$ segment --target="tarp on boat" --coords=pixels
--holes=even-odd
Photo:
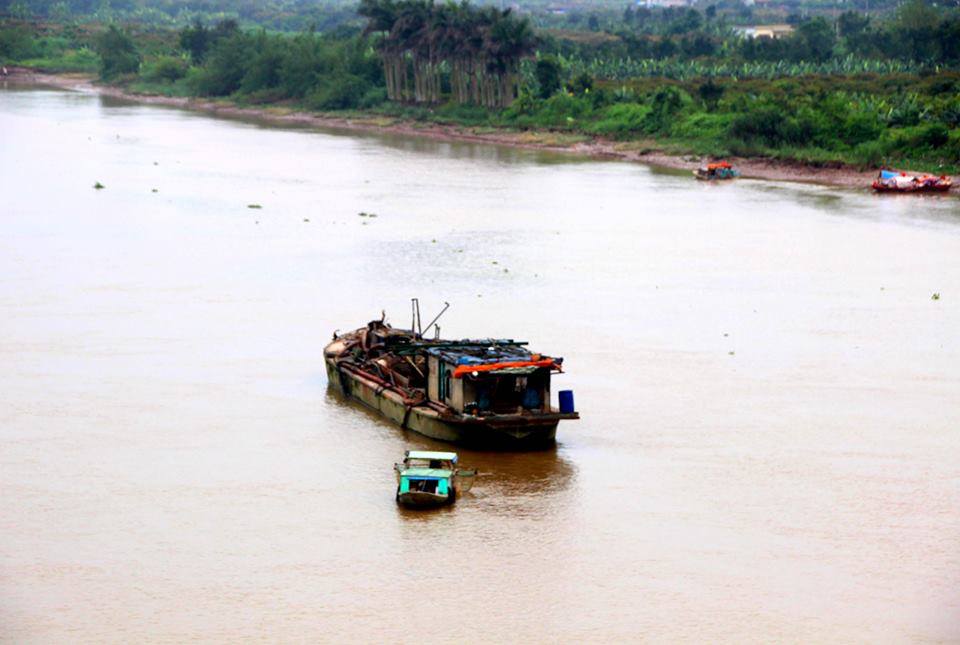
[[[559,367],[558,363],[551,358],[536,360],[498,362],[473,365],[460,365],[456,367],[453,373],[453,378],[461,378],[465,375],[475,373],[501,371],[510,368],[525,368],[529,367],[538,368],[550,368]]]
[[[720,162],[715,162],[707,164],[707,169],[710,170],[728,169],[732,169],[732,165],[726,161],[718,161]]]
[[[919,175],[885,169],[881,169],[877,178],[871,186],[876,190],[882,192],[924,192],[931,191],[944,192],[949,190],[952,184],[951,180],[945,176],[938,177],[927,174]]]

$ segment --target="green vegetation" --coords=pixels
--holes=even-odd
[[[112,80],[122,75],[135,74],[140,70],[140,56],[132,39],[127,33],[119,29],[114,25],[110,25],[107,30],[100,35],[97,40],[97,51],[100,56],[100,77],[105,80]]]
[[[933,170],[955,172],[960,158],[960,74],[952,72],[924,77],[913,75],[861,75],[853,77],[804,77],[774,80],[697,79],[684,82],[650,78],[623,85],[604,83],[581,92],[567,91],[544,100],[527,94],[499,117],[501,123],[532,129],[566,130],[625,140],[655,141],[683,151],[716,156],[768,156],[820,164],[840,161],[866,167],[887,164],[922,164]]]
[[[598,136],[622,142],[624,149],[656,149],[704,155],[766,156],[815,164],[897,165],[939,172],[957,172],[960,161],[960,29],[960,12],[910,0],[881,18],[847,11],[834,18],[794,19],[795,31],[781,38],[744,38],[731,30],[737,7],[721,2],[705,10],[628,8],[613,18],[602,12],[591,30],[532,32],[531,21],[510,11],[459,4],[434,4],[426,0],[361,0],[353,27],[280,33],[242,27],[242,22],[228,17],[210,25],[192,18],[179,30],[139,24],[101,26],[6,20],[0,24],[0,61],[57,70],[97,71],[103,80],[124,85],[129,91],[177,96],[209,96],[240,103],[366,115],[386,123],[402,119],[469,127],[477,131],[537,131],[537,140],[563,146]]]
[[[317,0],[311,3],[300,0],[161,0],[0,0],[0,18],[7,17],[19,20],[37,20],[63,23],[72,21],[95,22],[101,24],[115,22],[133,23],[155,27],[176,28],[190,24],[197,20],[210,23],[229,19],[248,27],[259,26],[272,30],[294,31],[312,28],[323,31],[352,23],[360,25],[354,0]]]
[[[75,28],[55,30],[38,29],[32,26],[0,22],[0,64],[14,63],[45,71],[68,72],[96,72],[100,61],[89,35]]]

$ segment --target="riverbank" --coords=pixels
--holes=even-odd
[[[87,74],[51,74],[25,68],[9,68],[5,80],[12,83],[46,85],[74,91],[91,92],[143,103],[177,107],[220,115],[253,118],[280,124],[286,123],[344,130],[387,133],[424,137],[437,140],[475,142],[635,162],[668,168],[693,171],[701,162],[701,157],[674,153],[662,147],[656,140],[619,141],[553,131],[520,131],[441,124],[399,119],[377,114],[350,113],[346,115],[311,112],[285,106],[244,106],[225,99],[208,99],[135,93],[118,86],[101,84]],[[821,166],[767,158],[728,157],[740,170],[743,177],[779,181],[804,182],[851,188],[868,188],[875,175],[875,170],[865,171],[839,163]]]

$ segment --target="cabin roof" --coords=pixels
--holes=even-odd
[[[399,474],[403,477],[418,479],[447,479],[452,475],[452,471],[448,469],[413,468],[404,470]]]
[[[453,452],[443,452],[427,451],[407,450],[405,456],[409,459],[443,460],[457,462],[457,453]]]
[[[506,340],[482,339],[480,340],[466,340],[439,346],[426,348],[426,353],[456,365],[477,364],[492,362],[517,361],[529,360],[532,354],[529,350],[523,347],[524,343]]]

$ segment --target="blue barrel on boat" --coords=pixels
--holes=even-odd
[[[572,390],[561,390],[559,393],[559,407],[561,413],[572,413],[575,411],[574,400],[574,395]]]

